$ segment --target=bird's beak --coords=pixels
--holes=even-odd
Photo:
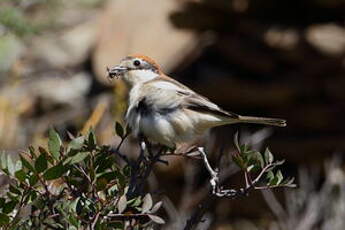
[[[121,66],[117,65],[119,66],[115,66],[111,68],[107,67],[107,74],[108,78],[113,79],[115,77],[117,78],[125,73],[128,69],[128,68]]]

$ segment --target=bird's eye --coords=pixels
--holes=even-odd
[[[133,62],[134,66],[139,66],[141,64],[139,60],[136,60]]]

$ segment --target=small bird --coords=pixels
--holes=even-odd
[[[161,144],[171,148],[176,148],[177,145],[187,143],[203,134],[210,128],[223,125],[238,123],[252,123],[270,125],[283,127],[286,126],[286,121],[281,119],[257,117],[243,116],[222,109],[205,97],[195,92],[186,86],[164,74],[158,64],[152,59],[143,55],[131,55],[123,59],[120,64],[111,68],[107,68],[107,74],[110,79],[121,77],[130,87],[128,108],[126,114],[125,119],[134,134],[138,136],[144,136],[151,142]]]

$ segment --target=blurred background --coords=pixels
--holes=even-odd
[[[28,145],[45,145],[48,128],[53,127],[67,140],[67,131],[75,135],[86,132],[93,127],[101,144],[116,145],[119,141],[114,135],[114,120],[121,121],[126,107],[127,88],[122,81],[110,82],[106,79],[105,67],[115,65],[128,54],[141,53],[150,56],[160,64],[164,72],[206,96],[227,110],[246,115],[267,116],[287,119],[289,127],[272,129],[257,125],[236,125],[213,129],[207,142],[214,164],[221,152],[225,155],[234,150],[233,141],[234,132],[240,131],[243,141],[252,142],[259,150],[268,145],[274,154],[287,160],[285,172],[298,178],[299,188],[293,191],[255,192],[248,197],[237,200],[213,199],[204,221],[198,229],[342,229],[345,223],[345,181],[343,157],[345,143],[345,0],[294,0],[286,1],[264,0],[89,0],[0,0],[0,149],[9,152],[16,152],[26,149]],[[170,165],[157,168],[150,181],[149,188],[164,198],[167,217],[170,221],[166,229],[181,229],[187,218],[207,196],[203,188],[208,175],[197,160],[169,159]],[[244,179],[237,175],[229,159],[221,162],[229,168],[227,184],[231,186],[240,186]],[[129,155],[137,150],[135,140],[126,142],[123,152]]]

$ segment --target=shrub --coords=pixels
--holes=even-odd
[[[48,149],[29,147],[28,152],[21,153],[19,159],[15,160],[9,155],[2,153],[1,158],[0,169],[11,179],[5,191],[0,197],[0,226],[5,229],[125,229],[129,226],[133,229],[151,229],[156,225],[164,224],[165,220],[156,214],[162,205],[161,201],[154,202],[151,195],[144,191],[145,182],[153,167],[157,163],[166,163],[160,156],[177,154],[166,148],[162,148],[155,152],[148,148],[142,149],[137,159],[128,159],[125,155],[120,153],[120,148],[123,142],[129,134],[129,130],[125,130],[117,122],[116,131],[122,140],[116,149],[105,146],[97,145],[96,137],[92,131],[86,136],[72,137],[70,142],[64,145],[59,136],[53,129],[49,131]],[[238,190],[223,190],[219,185],[218,190],[230,192],[225,196],[234,198],[239,195],[245,194],[254,189],[265,189],[283,186],[294,187],[293,179],[285,179],[280,171],[274,171],[276,166],[281,165],[284,161],[274,161],[273,154],[267,149],[264,154],[252,150],[246,145],[239,145],[236,137],[235,141],[238,151],[232,158],[246,176],[245,187]],[[185,229],[191,229],[197,222],[201,221],[202,213],[198,215],[193,215],[187,223]],[[121,168],[118,163],[122,159],[126,163]],[[184,154],[183,157],[195,157],[195,155]]]

